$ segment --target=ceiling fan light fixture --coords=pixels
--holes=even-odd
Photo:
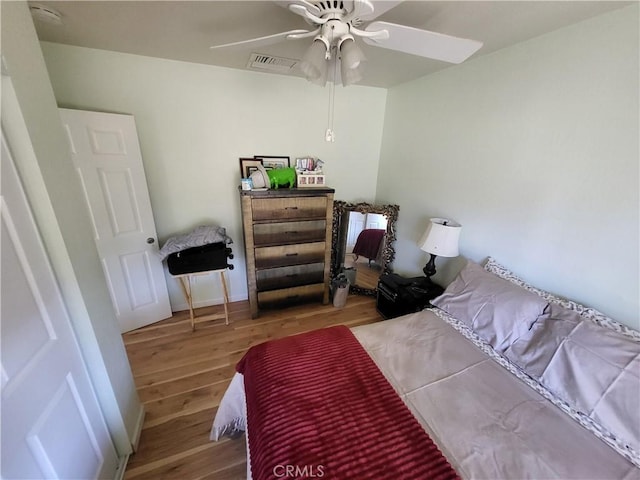
[[[328,65],[327,64],[327,56],[329,49],[329,43],[321,36],[317,36],[309,48],[308,48],[300,62],[300,68],[308,81],[321,80],[323,76],[326,82]]]
[[[356,83],[363,79],[364,75],[363,74],[363,70],[361,66],[354,69],[350,69],[344,68],[344,65],[341,65],[341,77],[342,85],[345,87]]]
[[[312,83],[319,86],[323,87],[325,86],[328,79],[329,66],[328,65],[329,62],[325,61],[325,63],[323,67],[319,76],[314,78],[307,77],[307,80]]]
[[[366,58],[351,35],[346,35],[342,37],[338,46],[341,58],[341,66],[343,69],[352,70],[360,67],[362,63],[366,61]]]
[[[341,79],[343,86],[349,86],[362,80],[363,76],[364,66],[366,62],[366,58],[356,43],[353,35],[347,34],[342,37],[338,43],[338,47],[340,59]]]

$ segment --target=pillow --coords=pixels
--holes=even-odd
[[[583,319],[586,319],[604,327],[614,330],[626,336],[640,340],[640,332],[632,329],[627,326],[612,319],[595,309],[583,305],[574,301],[559,297],[529,284],[503,266],[494,259],[489,257],[484,267],[485,270],[521,287],[543,298],[553,304],[559,305],[569,310],[578,312]]]
[[[534,323],[544,312],[548,304],[544,299],[486,271],[481,266],[469,261],[456,278],[446,289],[442,295],[431,301],[433,305],[440,308],[467,325],[479,336],[500,353],[504,352],[511,344],[530,329]]]

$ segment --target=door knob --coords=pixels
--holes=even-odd
[[[155,241],[155,239],[151,237],[148,237],[146,241],[149,244],[153,244]]]

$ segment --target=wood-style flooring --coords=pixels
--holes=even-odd
[[[366,263],[362,263],[358,262],[355,266],[357,273],[356,280],[356,284],[361,287],[371,289],[376,289],[381,274],[381,270],[377,267],[370,266]]]
[[[344,267],[349,268],[356,268],[356,285],[362,288],[373,289],[377,288],[378,281],[382,271],[381,267],[373,262],[369,265],[369,261],[365,257],[361,257],[355,262],[355,254],[349,253],[345,255]]]
[[[248,301],[229,303],[230,326],[225,326],[222,306],[205,307],[196,311],[196,330],[192,333],[188,312],[178,312],[168,319],[123,335],[140,399],[145,404],[146,416],[137,452],[130,457],[125,474],[125,479],[233,480],[246,478],[245,436],[213,442],[209,440],[211,425],[220,401],[233,375],[235,365],[249,347],[267,340],[338,324],[356,326],[382,320],[376,310],[374,298],[350,295],[344,308],[339,309],[329,305],[311,304],[264,312],[257,319],[251,320]]]

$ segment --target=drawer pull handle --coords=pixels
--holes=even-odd
[[[300,232],[296,231],[286,231],[285,234],[290,235],[296,235]]]
[[[298,256],[298,253],[287,253],[286,255],[287,257],[291,257]]]
[[[290,207],[285,207],[285,210],[296,210],[299,208],[296,206],[288,206]]]

